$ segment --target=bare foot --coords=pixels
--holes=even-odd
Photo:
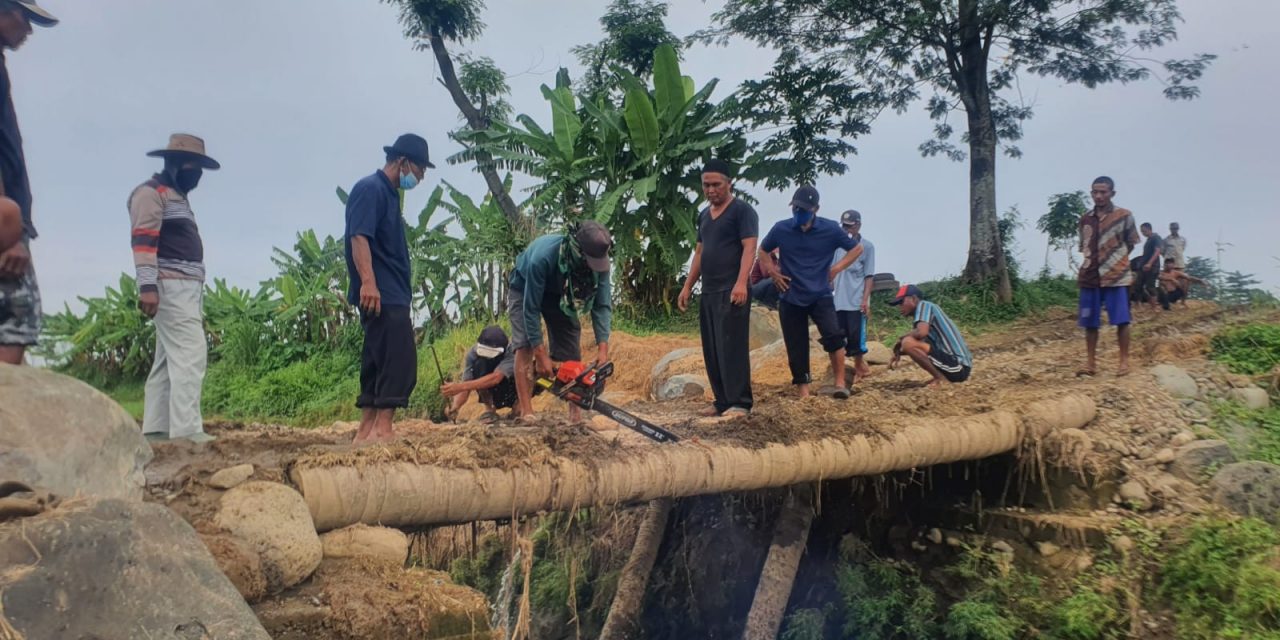
[[[855,368],[854,375],[854,383],[856,384],[867,378],[873,377],[874,373],[870,367],[865,366],[861,368]]]
[[[1092,377],[1096,375],[1096,367],[1085,367],[1078,370],[1075,375],[1078,377]]]
[[[517,416],[517,421],[528,424],[535,423],[538,421],[536,414],[531,413]]]
[[[950,384],[950,382],[944,378],[934,378],[926,384],[926,388],[933,389],[938,389],[945,385]]]
[[[1122,377],[1127,376],[1130,372],[1128,364],[1123,364],[1118,367],[1116,374],[1117,377]]]
[[[700,417],[715,417],[721,415],[721,412],[717,410],[714,406],[711,406],[698,411],[697,415]]]

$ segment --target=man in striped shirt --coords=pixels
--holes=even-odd
[[[164,159],[164,169],[133,190],[128,203],[131,225],[131,242],[138,286],[140,310],[155,321],[156,343],[153,365],[145,387],[143,434],[150,440],[188,439],[199,444],[214,439],[203,431],[201,397],[207,359],[207,347],[203,324],[203,292],[205,272],[202,241],[187,195],[197,187],[204,169],[217,170],[221,165],[205,154],[204,140],[188,134],[173,134],[168,147],[146,154]]]
[[[1096,350],[1103,308],[1107,313],[1109,324],[1116,326],[1120,354],[1117,376],[1127,375],[1128,369],[1130,311],[1128,290],[1133,281],[1133,274],[1130,269],[1129,255],[1140,240],[1132,213],[1128,210],[1114,206],[1112,199],[1115,193],[1113,179],[1102,175],[1093,181],[1090,193],[1095,206],[1081,216],[1079,224],[1082,261],[1078,276],[1078,284],[1080,289],[1078,325],[1086,330],[1087,364],[1076,375],[1091,376],[1096,374]]]
[[[933,377],[928,386],[935,389],[945,383],[958,383],[967,380],[971,372],[973,362],[971,353],[956,326],[938,305],[923,299],[923,294],[917,286],[908,284],[901,287],[890,305],[900,306],[901,315],[914,317],[911,331],[899,339],[893,350],[894,355],[889,367],[895,369],[904,353]]]

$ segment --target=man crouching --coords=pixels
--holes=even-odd
[[[908,284],[901,287],[890,305],[900,306],[902,316],[914,316],[912,330],[900,338],[893,350],[894,355],[889,367],[894,370],[904,353],[933,377],[927,386],[934,388],[950,382],[960,383],[968,379],[972,366],[972,356],[958,329],[938,305],[922,299],[923,295],[918,287]]]

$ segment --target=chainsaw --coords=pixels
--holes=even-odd
[[[603,387],[605,380],[612,375],[614,368],[613,362],[609,362],[599,366],[593,364],[589,367],[578,361],[570,361],[562,364],[556,372],[554,379],[540,377],[536,383],[561,399],[585,409],[597,411],[622,425],[640,433],[657,442],[676,442],[680,439],[674,434],[656,425],[599,398],[598,394]]]

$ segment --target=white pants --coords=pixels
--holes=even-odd
[[[153,365],[145,386],[143,433],[167,434],[171,438],[184,438],[203,431],[201,408],[202,385],[207,363],[207,347],[203,324],[203,283],[197,280],[161,279],[159,283],[159,307],[154,319],[157,339]]]

